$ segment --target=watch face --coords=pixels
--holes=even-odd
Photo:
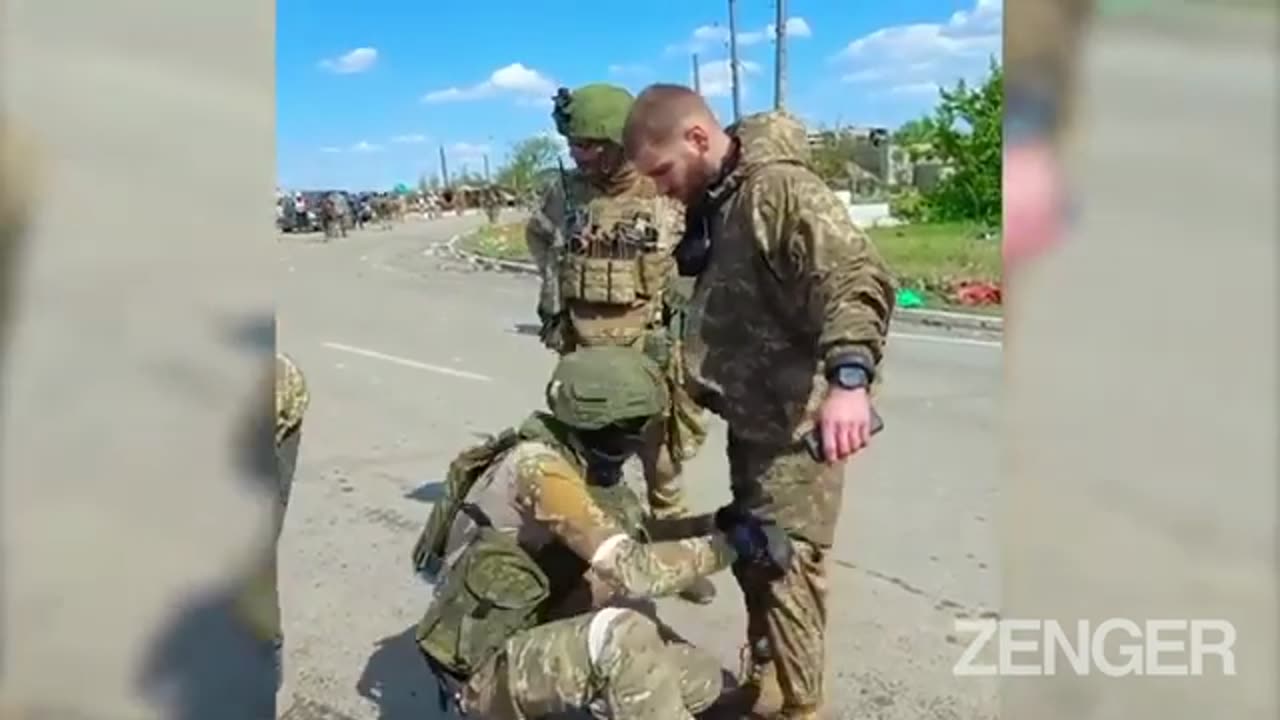
[[[837,384],[846,389],[853,389],[864,387],[868,384],[868,379],[867,374],[862,368],[856,367],[841,367],[837,372],[836,378]]]

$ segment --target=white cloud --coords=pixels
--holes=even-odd
[[[790,37],[807,38],[812,37],[813,33],[811,27],[803,17],[793,17],[786,20],[786,35]]]
[[[918,82],[916,83],[907,83],[896,85],[889,89],[888,93],[894,95],[924,96],[937,97],[939,92],[939,84],[932,82]]]
[[[341,153],[343,149],[336,147],[332,146],[322,147],[321,150],[322,153],[330,154],[334,154]]]
[[[650,68],[641,64],[612,64],[608,66],[608,70],[611,75],[625,77],[631,77],[648,76],[653,74]]]
[[[427,142],[429,138],[425,135],[419,134],[406,134],[396,136],[391,139],[391,143],[402,144],[421,144]]]
[[[370,143],[364,140],[361,140],[353,145],[351,148],[351,152],[363,153],[380,152],[383,148],[379,145]]]
[[[485,155],[490,153],[491,149],[490,145],[465,142],[456,142],[447,147],[447,154],[453,159],[464,161],[469,160],[480,160]]]
[[[701,63],[699,67],[700,81],[700,87],[702,95],[709,98],[730,96],[732,89],[731,66],[729,60],[721,60]],[[758,63],[747,61],[739,61],[739,79],[742,90],[745,96],[748,77],[760,73],[761,67]]]
[[[370,69],[376,64],[378,57],[378,51],[371,47],[361,47],[353,50],[336,58],[322,60],[319,64],[321,68],[337,74],[352,74],[364,72]]]
[[[976,82],[986,75],[989,58],[1001,56],[1003,8],[1001,0],[976,0],[972,10],[955,12],[946,22],[909,24],[885,27],[850,42],[834,59],[846,65],[842,80],[853,83],[888,84],[895,94],[923,93],[926,85],[935,90],[937,85],[951,85],[960,78]]]
[[[695,53],[726,46],[730,36],[728,28],[717,24],[700,26],[693,31],[688,41],[668,46],[666,50],[667,55]],[[738,47],[747,47],[772,40],[776,31],[776,25],[770,24],[761,30],[739,31],[737,37]],[[800,38],[812,37],[812,28],[802,17],[792,17],[787,20],[785,27],[787,37]]]
[[[543,74],[520,63],[513,63],[493,71],[487,80],[465,88],[453,87],[430,92],[423,96],[422,101],[428,103],[460,102],[494,97],[501,95],[514,95],[516,99],[528,102],[543,98],[548,103],[556,88],[555,82]]]

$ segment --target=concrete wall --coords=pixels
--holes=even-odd
[[[852,203],[850,193],[846,191],[836,191],[836,195],[845,205],[853,222],[860,227],[892,226],[902,223],[891,216],[889,203]]]

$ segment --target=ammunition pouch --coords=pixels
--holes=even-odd
[[[540,611],[551,591],[550,580],[532,557],[510,536],[489,527],[481,527],[473,540],[444,578],[431,605],[417,627],[416,638],[419,647],[433,667],[439,668],[458,678],[467,678],[501,649],[510,638],[537,625]]]
[[[565,258],[560,297],[566,301],[574,300],[590,303],[627,306],[662,299],[666,291],[673,261],[663,253],[649,252],[629,258],[601,258],[572,253]]]
[[[566,258],[561,295],[565,301],[575,300],[590,303],[627,306],[635,304],[644,298],[642,284],[636,259],[614,259],[585,257],[577,254],[571,254]]]

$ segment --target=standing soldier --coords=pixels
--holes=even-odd
[[[776,582],[749,571],[735,572],[746,602],[748,619],[744,682],[753,714],[780,718],[814,720],[820,716],[824,693],[827,566],[842,500],[845,459],[866,444],[873,429],[869,392],[878,375],[894,299],[893,282],[868,237],[852,224],[846,207],[810,168],[805,127],[780,111],[749,116],[726,132],[698,93],[677,85],[655,85],[645,90],[635,102],[624,131],[627,156],[666,193],[691,206],[689,228],[675,252],[682,274],[697,276],[685,346],[690,387],[697,401],[726,419],[731,483],[735,503],[743,510],[777,522],[790,533],[795,544],[794,564]],[[806,439],[816,435],[826,463],[812,456]]]
[[[1063,144],[1071,118],[1081,40],[1095,9],[1093,0],[1029,0],[1008,5],[1004,48],[1006,105],[1005,110],[1003,176],[1005,218],[1003,244],[1005,267],[1010,270],[1061,240],[1069,203],[1062,165]]]
[[[645,444],[645,429],[666,413],[667,385],[663,371],[643,354],[619,347],[587,347],[561,358],[546,390],[549,413],[533,413],[520,427],[459,455],[450,466],[445,494],[436,504],[413,552],[415,566],[439,578],[434,598],[415,632],[418,643],[444,692],[465,716],[495,720],[523,720],[591,710],[592,717],[616,720],[690,720],[718,700],[722,685],[720,662],[666,633],[651,617],[624,605],[667,595],[733,563],[777,575],[788,563],[792,544],[778,527],[729,510],[698,519],[699,535],[663,542],[647,541],[639,499],[622,480],[623,464]]]
[[[621,130],[633,98],[623,87],[592,83],[571,93],[563,87],[555,98],[554,117],[559,133],[567,138],[578,171],[552,184],[526,231],[527,244],[542,273],[542,288],[538,307],[544,344],[562,354],[581,346],[606,345],[626,346],[647,354],[666,369],[672,400],[666,422],[655,424],[641,457],[651,514],[658,521],[688,516],[679,477],[683,465],[702,446],[706,432],[701,411],[683,391],[678,339],[681,316],[671,250],[683,229],[683,207],[658,193],[652,181],[639,175],[622,155]],[[706,604],[714,598],[715,587],[702,577],[680,595],[686,600]]]
[[[306,380],[294,361],[285,354],[277,353],[275,359],[275,414],[274,433],[275,467],[278,483],[275,489],[273,534],[270,542],[264,546],[263,556],[248,578],[238,598],[239,609],[257,639],[272,647],[276,659],[277,686],[281,680],[283,638],[278,589],[278,547],[297,463],[304,415],[310,400]]]
[[[491,224],[497,224],[500,220],[502,205],[502,201],[500,192],[497,187],[491,186],[488,190],[486,196],[486,212],[488,220]]]

